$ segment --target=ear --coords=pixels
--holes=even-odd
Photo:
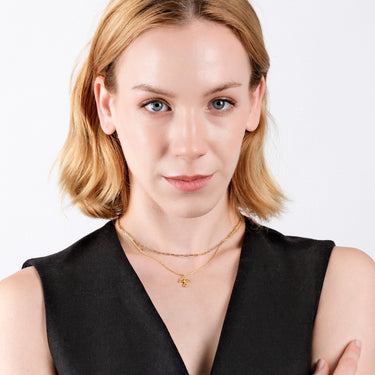
[[[259,84],[256,89],[250,92],[250,106],[251,106],[249,115],[247,123],[246,130],[250,132],[254,131],[258,127],[260,119],[262,107],[262,103],[263,99],[266,89],[266,81],[263,75]]]
[[[109,91],[106,88],[104,84],[104,76],[99,76],[95,78],[94,87],[94,91],[97,109],[101,127],[104,132],[109,135],[115,132],[116,129],[113,117],[112,109],[113,97]]]

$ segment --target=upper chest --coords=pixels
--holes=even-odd
[[[213,262],[187,278],[191,281],[185,289],[178,282],[179,276],[172,273],[152,259],[132,253],[127,254],[127,257],[160,317],[163,321],[190,375],[205,375],[210,373],[220,338],[221,332],[237,273],[241,248],[236,248],[215,259],[216,263]],[[175,266],[174,270],[180,273],[192,271],[211,257],[206,257],[193,265],[188,263],[184,266],[183,262],[178,263],[179,267]],[[168,264],[167,259],[163,263]]]
[[[276,374],[287,367],[289,374],[307,374],[310,370],[312,318],[320,290],[320,283],[325,267],[323,252],[318,248],[313,252],[304,252],[295,260],[290,251],[281,253],[274,251],[274,247],[251,236],[245,236],[238,272],[236,268],[239,255],[226,258],[218,257],[205,268],[190,276],[191,282],[186,289],[177,283],[178,276],[170,273],[151,258],[147,264],[143,255],[140,262],[130,256],[125,257],[122,247],[105,237],[104,246],[95,247],[94,257],[77,259],[77,251],[68,257],[64,254],[63,269],[60,261],[56,267],[36,261],[44,286],[49,344],[59,373],[129,373],[178,374],[208,374],[213,361],[212,375],[237,374]],[[174,269],[180,272],[191,271],[192,267]],[[166,264],[173,268],[172,264],[165,260]]]

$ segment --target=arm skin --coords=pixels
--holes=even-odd
[[[358,368],[358,364],[361,352],[361,348],[358,347],[355,342],[357,340],[353,340],[348,344],[343,353],[333,374],[336,375],[356,375]],[[322,367],[315,370],[314,375],[327,375],[331,374],[329,367],[326,361],[323,360]]]
[[[325,277],[313,332],[312,353],[313,365],[320,358],[324,359],[326,363],[324,369],[315,374],[354,375],[375,375],[375,262],[365,253],[358,249],[343,247],[335,247],[332,252]],[[362,342],[361,350],[351,343],[355,338]]]
[[[0,282],[0,374],[6,374],[19,375],[24,374],[55,375],[56,373],[49,349],[47,340],[45,312],[42,285],[35,267],[28,267],[13,274]]]
[[[375,264],[372,259],[360,250],[348,248],[335,247],[331,255],[324,282],[313,332],[312,353],[313,365],[320,357],[326,361],[322,371],[313,373],[319,375],[375,375]],[[35,373],[49,375],[56,374],[49,351],[45,329],[45,320],[43,294],[40,280],[34,267],[28,267],[0,282],[0,354],[0,373],[10,373],[15,374]],[[360,339],[363,344],[361,354],[359,349],[353,343],[347,344],[354,339]]]

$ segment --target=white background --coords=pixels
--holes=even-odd
[[[373,20],[375,5],[374,0],[253,0],[253,4],[262,23],[267,47],[271,57],[271,68],[268,79],[271,112],[273,117],[267,151],[272,171],[291,201],[282,217],[266,224],[286,234],[323,239],[333,239],[337,245],[357,247],[375,258],[374,234],[375,192],[374,144],[375,134],[375,24]],[[0,248],[0,280],[19,270],[26,259],[53,253],[63,249],[84,235],[104,224],[103,220],[89,219],[74,208],[61,209],[55,173],[48,177],[51,166],[67,135],[69,118],[69,85],[70,75],[80,50],[89,40],[106,2],[102,0],[67,0],[63,2],[46,0],[0,2],[0,48],[1,88],[0,92],[1,126],[0,149],[1,203]]]

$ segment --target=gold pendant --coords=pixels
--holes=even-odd
[[[189,282],[190,284],[190,280],[185,278],[186,277],[181,277],[178,281],[178,283],[181,283],[182,287],[187,287],[188,285]]]

